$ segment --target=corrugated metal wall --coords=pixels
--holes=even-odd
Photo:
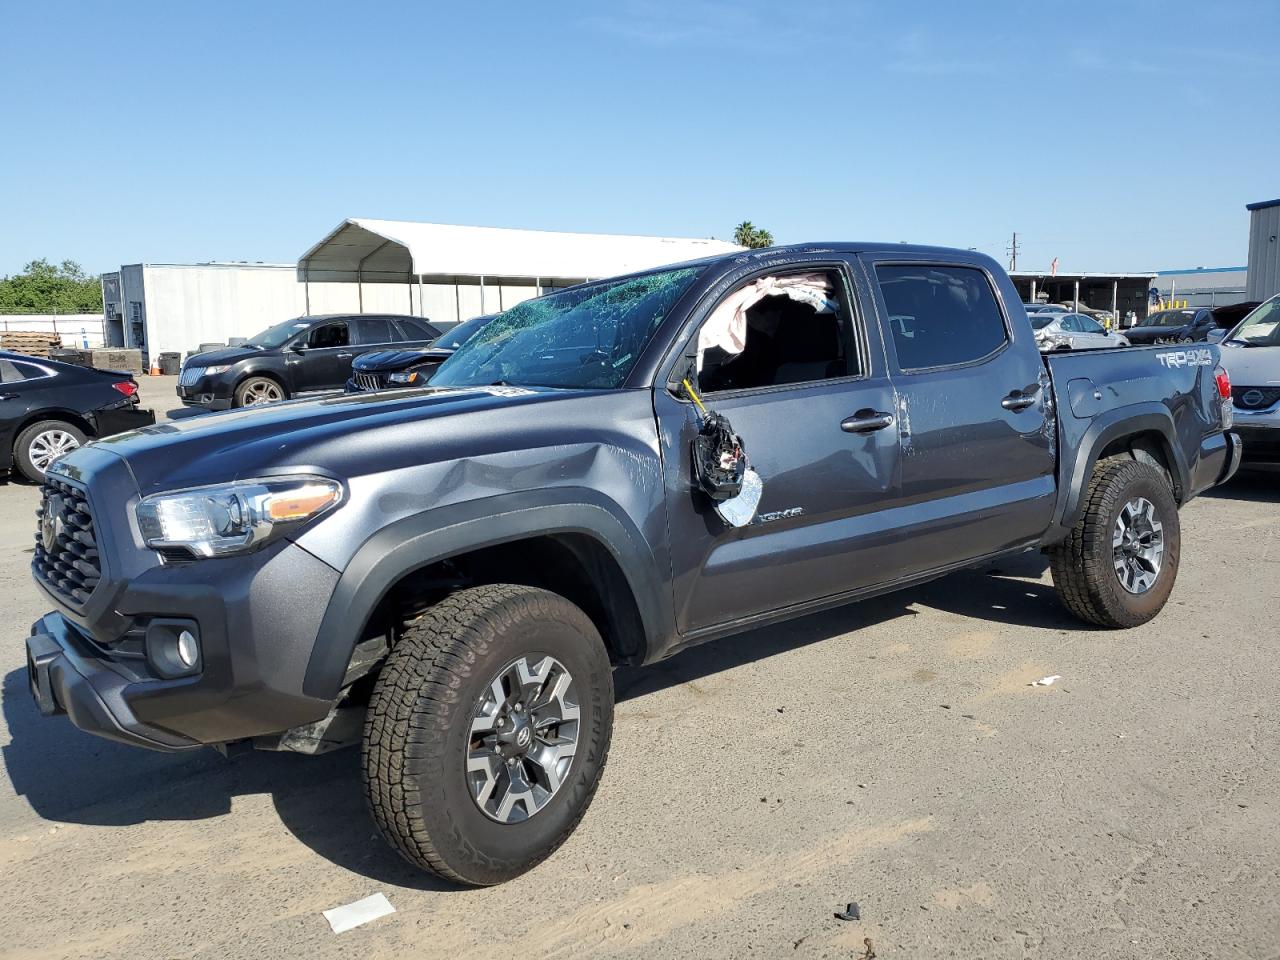
[[[1280,205],[1273,205],[1251,211],[1247,290],[1247,300],[1264,300],[1280,292],[1280,219]]]

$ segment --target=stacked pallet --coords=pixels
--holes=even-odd
[[[48,359],[50,355],[50,350],[61,348],[61,338],[58,334],[49,332],[12,331],[0,333],[0,349],[26,355]]]

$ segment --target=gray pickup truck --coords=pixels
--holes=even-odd
[[[165,751],[240,745],[314,753],[361,741],[368,801],[381,832],[409,861],[463,884],[495,884],[529,869],[555,850],[581,819],[602,775],[613,723],[612,665],[652,663],[692,645],[918,583],[1015,551],[1044,550],[1063,605],[1090,624],[1130,628],[1157,615],[1172,591],[1180,560],[1179,506],[1237,469],[1241,445],[1229,431],[1231,390],[1215,345],[1136,348],[1041,355],[1016,290],[995,261],[975,253],[915,246],[836,243],[744,252],[575,287],[521,304],[499,315],[437,370],[428,387],[288,403],[161,424],[92,443],[54,463],[44,488],[32,573],[54,607],[26,639],[31,690],[41,710],[106,738]]]

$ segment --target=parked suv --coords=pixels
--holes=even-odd
[[[360,314],[346,315],[302,316],[276,325],[248,339],[245,344],[190,356],[183,366],[176,391],[183,404],[217,410],[271,403],[312,393],[341,389],[349,378],[353,358],[360,353],[394,346],[408,349],[424,347],[442,335],[438,329],[423,318],[404,315]]]
[[[351,378],[346,385],[346,392],[353,393],[377,390],[425,386],[434,371],[466,341],[492,319],[494,315],[480,315],[472,318],[451,328],[426,349],[399,349],[361,354],[353,361]]]
[[[746,251],[562,289],[499,314],[436,371],[428,388],[336,397],[156,426],[74,452],[53,465],[40,510],[32,574],[53,607],[26,638],[29,686],[41,711],[113,740],[172,752],[234,742],[310,754],[362,742],[365,790],[377,829],[412,863],[464,884],[497,884],[539,864],[571,834],[595,794],[609,749],[614,709],[613,664],[650,664],[696,644],[919,583],[1008,553],[1045,550],[1061,603],[1079,619],[1106,628],[1136,627],[1158,615],[1173,590],[1182,551],[1178,508],[1237,469],[1240,441],[1225,431],[1231,391],[1215,345],[1040,354],[1013,284],[995,260],[974,252],[903,245],[828,243]],[[631,815],[646,815],[663,804],[664,775],[646,778]],[[856,704],[828,704],[830,724],[856,723]],[[708,736],[760,736],[747,720]],[[1160,657],[1158,632],[1129,640]],[[97,545],[92,558],[72,563],[86,537]]]

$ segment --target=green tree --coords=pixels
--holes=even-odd
[[[57,266],[42,258],[28,263],[22,273],[0,279],[0,314],[54,314],[100,313],[104,310],[99,277],[86,275],[79,263],[67,259]]]
[[[773,245],[773,236],[769,231],[756,227],[749,221],[744,221],[735,227],[734,240],[739,245],[754,249],[768,247]]]

